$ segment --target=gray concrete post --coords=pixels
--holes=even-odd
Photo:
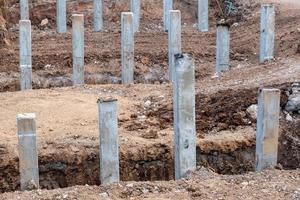
[[[216,71],[219,75],[222,72],[226,71],[229,69],[230,53],[230,35],[229,26],[227,25],[218,25],[217,28],[217,39],[216,44],[217,42],[216,55]]]
[[[117,100],[113,99],[98,99],[99,122],[100,142],[100,180],[102,185],[118,182],[120,180],[119,169],[119,156],[118,133],[118,123],[117,104]]]
[[[28,0],[20,0],[20,19],[23,20],[29,20],[29,7]]]
[[[175,55],[181,53],[181,12],[178,10],[171,10],[170,13],[170,22],[169,20],[170,26],[169,24],[170,29],[168,33],[168,45],[169,69],[169,80],[173,80],[174,75]]]
[[[33,89],[32,88],[32,50],[31,25],[31,21],[29,20],[20,20],[19,23],[20,30],[19,33],[20,56],[20,84],[21,90]]]
[[[17,117],[18,137],[19,145],[18,143],[19,157],[19,165],[20,175],[21,181],[20,179],[21,190],[34,189],[39,188],[39,176],[38,161],[37,146],[36,137],[36,133],[35,114],[31,113],[26,113],[24,114],[19,114]]]
[[[259,92],[258,103],[257,125],[256,142],[256,171],[261,171],[266,168],[270,166],[277,166],[278,138],[279,124],[280,102],[280,90],[276,89],[264,89]]]
[[[208,18],[208,0],[198,0],[198,30],[203,32],[208,31],[209,27]]]
[[[57,0],[56,4],[57,20],[57,32],[60,33],[65,33],[67,30],[67,5],[66,0]]]
[[[169,17],[170,14],[170,10],[174,9],[173,8],[173,0],[164,0],[163,8],[164,8],[163,18],[164,30],[164,31],[168,31],[169,29],[168,25],[169,26],[170,15]]]
[[[273,55],[274,51],[275,33],[275,6],[272,4],[263,4],[261,8],[261,12],[260,31],[260,62],[265,62],[263,61],[271,60],[275,57]]]
[[[131,5],[130,3],[131,8],[132,9],[130,9],[133,14],[134,22],[134,32],[138,32],[139,31],[140,19],[140,11],[141,7],[140,0],[131,0]]]
[[[103,0],[93,0],[93,8],[94,24],[94,31],[96,31],[97,32],[102,30],[103,28]]]
[[[72,19],[72,36],[73,56],[73,85],[79,85],[84,84],[84,15],[82,14],[73,14]]]
[[[122,67],[122,83],[125,84],[130,84],[134,83],[134,36],[133,17],[133,13],[131,12],[123,12],[121,16],[121,24],[122,28],[121,39],[121,46],[122,50],[121,54],[122,58],[121,57]]]
[[[175,75],[174,79],[173,84],[174,126],[174,136],[175,166],[175,178],[178,179],[185,177],[187,172],[190,170],[192,171],[196,169],[196,140],[195,117],[195,67],[194,60],[192,56],[187,54],[177,54],[175,57]]]

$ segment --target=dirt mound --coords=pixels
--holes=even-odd
[[[202,168],[193,173],[190,173],[188,178],[183,180],[164,182],[122,182],[105,186],[78,186],[70,188],[51,190],[53,191],[44,190],[40,190],[25,192],[13,192],[0,195],[0,200],[29,199],[97,199],[101,200],[108,199],[129,199],[136,200],[145,199],[168,200],[197,199],[226,199],[231,200],[243,198],[251,200],[258,199],[280,199],[295,200],[300,198],[300,192],[299,188],[300,180],[300,170],[292,171],[269,170],[259,173],[251,173],[243,175],[223,176],[216,174],[206,169]]]
[[[246,111],[248,107],[254,104],[257,104],[257,98],[258,88],[254,89],[249,89],[231,90],[219,91],[213,95],[208,96],[200,93],[196,95],[196,127],[198,133],[207,133],[211,131],[218,132],[218,131],[234,129],[240,126],[248,126],[256,122],[252,120],[250,116]],[[167,102],[152,110],[149,108],[145,114],[148,117],[154,117],[158,119],[163,128],[169,126],[173,123],[173,109],[172,102]],[[289,84],[285,84],[278,86],[273,86],[276,88],[281,88],[281,106],[284,107],[287,101],[287,97],[285,91]],[[156,101],[158,100],[150,99],[150,101]]]

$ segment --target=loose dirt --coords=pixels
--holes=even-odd
[[[130,199],[134,200],[143,199],[163,200],[202,199],[226,199],[230,200],[241,199],[286,199],[295,200],[300,198],[300,175],[299,171],[286,171],[270,170],[260,173],[250,173],[246,175],[222,176],[200,168],[198,171],[191,173],[187,179],[177,181],[161,182],[123,182],[106,186],[96,187],[98,186],[79,186],[63,189],[51,190],[53,191],[41,190],[21,193],[21,192],[8,193],[1,196],[0,199],[75,199],[97,199],[101,200],[108,199]]]

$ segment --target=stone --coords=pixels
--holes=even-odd
[[[109,197],[108,193],[105,192],[103,193],[98,194],[100,195],[100,197],[104,198],[108,198]]]
[[[292,122],[293,121],[293,117],[288,113],[287,112],[286,119],[286,120]]]
[[[151,106],[152,102],[149,100],[147,100],[144,104],[145,107],[148,108]]]
[[[49,24],[49,20],[46,18],[42,20],[40,24],[40,26],[44,27],[48,25]]]
[[[289,112],[298,111],[300,110],[300,96],[298,96],[290,98],[285,107],[285,110]]]
[[[135,185],[132,183],[130,183],[125,186],[127,187],[133,187]]]
[[[257,118],[257,112],[258,108],[257,104],[253,104],[255,105],[250,105],[252,106],[248,107],[246,111],[250,116],[252,120],[256,120]]]
[[[142,191],[143,194],[145,194],[149,193],[149,190],[145,188],[143,188]]]

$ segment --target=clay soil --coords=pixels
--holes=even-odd
[[[292,113],[293,121],[287,121],[283,109],[287,101],[286,93],[294,82],[300,82],[300,6],[277,3],[275,61],[258,64],[259,40],[259,12],[260,4],[252,0],[235,1],[236,10],[231,17],[234,23],[231,29],[231,69],[218,78],[214,78],[215,52],[215,25],[219,15],[217,3],[210,2],[210,31],[202,34],[196,30],[196,1],[175,1],[175,8],[181,10],[183,28],[182,39],[183,51],[194,54],[196,69],[196,101],[197,161],[198,171],[190,173],[187,179],[174,181],[173,134],[172,86],[167,80],[167,33],[163,32],[162,21],[162,0],[142,1],[141,31],[135,34],[135,84],[127,86],[120,85],[120,12],[128,10],[128,3],[120,0],[105,1],[105,32],[92,32],[92,1],[69,1],[68,16],[69,33],[57,34],[55,30],[55,0],[50,1],[31,1],[31,16],[33,28],[33,91],[19,91],[18,52],[18,4],[12,1],[4,17],[6,29],[5,37],[9,38],[9,43],[0,48],[0,183],[0,199],[300,199],[300,114]],[[277,170],[271,169],[261,173],[254,173],[256,120],[246,111],[249,106],[257,103],[257,91],[263,87],[275,87],[281,89],[281,100],[279,153]],[[120,150],[120,165],[121,183],[107,186],[99,186],[99,142],[97,100],[101,97],[113,97],[118,99],[118,111]],[[37,124],[40,184],[42,189],[30,192],[19,192],[19,178],[16,126],[16,114],[32,112],[37,114]],[[71,33],[71,13],[84,13],[86,17],[85,48],[85,77],[86,85],[79,87],[71,87],[72,58]],[[43,27],[40,22],[47,17],[49,23]]]

